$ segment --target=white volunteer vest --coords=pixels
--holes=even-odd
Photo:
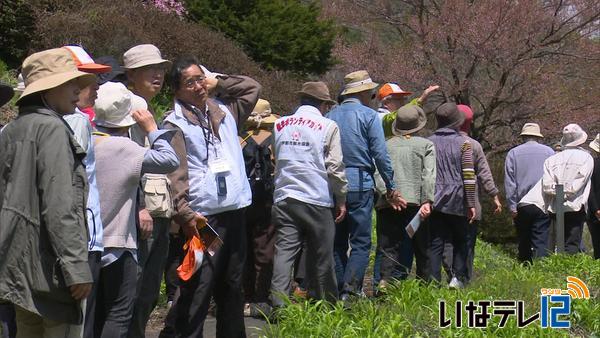
[[[249,206],[253,200],[249,184],[247,180],[243,155],[238,139],[237,125],[228,108],[216,100],[222,111],[226,113],[225,117],[219,127],[220,140],[214,136],[211,140],[214,144],[208,144],[208,160],[205,137],[201,126],[190,123],[183,115],[180,105],[176,102],[174,111],[164,120],[175,125],[181,129],[185,139],[187,155],[189,182],[189,205],[192,210],[207,215],[212,215],[227,211],[235,210]],[[229,172],[218,174],[225,177],[227,189],[227,196],[218,196],[216,176],[209,168],[208,162],[218,157],[227,160],[230,168]]]
[[[293,115],[276,120],[274,131],[276,165],[275,174],[275,181],[274,202],[276,203],[286,198],[292,198],[303,202],[325,207],[333,207],[333,198],[328,182],[328,177],[324,159],[325,138],[328,130],[333,126],[334,122],[322,116],[317,108],[305,105],[300,107]]]

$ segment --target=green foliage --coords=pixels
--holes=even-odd
[[[311,1],[306,4],[296,0],[187,0],[187,10],[192,20],[206,23],[210,27],[221,31],[242,45],[250,57],[268,69],[288,70],[300,73],[325,73],[333,64],[331,53],[336,32],[332,21],[319,19],[320,9],[316,3]]]
[[[475,279],[467,288],[458,291],[421,283],[413,279],[391,285],[385,296],[375,299],[363,299],[351,304],[349,311],[340,304],[331,305],[322,302],[312,303],[304,302],[292,304],[281,310],[279,324],[266,326],[263,333],[270,337],[397,337],[420,336],[467,337],[494,336],[506,337],[573,336],[589,336],[600,333],[600,264],[587,255],[566,256],[556,255],[535,262],[533,266],[522,266],[492,245],[479,241],[475,258]],[[591,298],[573,300],[571,316],[571,330],[543,329],[535,322],[523,329],[517,328],[515,317],[511,316],[505,328],[498,328],[499,317],[493,315],[486,329],[450,328],[444,329],[438,328],[439,314],[439,300],[446,300],[447,308],[454,305],[456,301],[481,300],[519,299],[525,302],[525,315],[530,316],[539,310],[539,298],[540,288],[565,288],[568,275],[576,276],[585,281],[591,292]],[[466,315],[463,311],[463,321]]]
[[[2,31],[0,35],[0,59],[4,60],[12,69],[20,66],[22,60],[27,54],[29,43],[33,33],[35,24],[31,7],[25,0],[0,0],[0,26]]]

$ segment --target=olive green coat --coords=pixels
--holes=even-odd
[[[81,323],[83,316],[80,303],[72,298],[68,287],[75,284],[92,282],[88,261],[87,239],[88,235],[85,213],[87,186],[85,169],[81,161],[86,154],[74,139],[69,128],[59,115],[43,107],[23,107],[17,119],[6,126],[0,135],[0,300],[7,301],[48,319],[73,324]]]

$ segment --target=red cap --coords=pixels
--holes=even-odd
[[[456,106],[459,110],[459,111],[463,113],[465,117],[465,119],[461,127],[460,126],[460,130],[467,133],[470,131],[471,123],[472,123],[474,114],[472,110],[469,106],[460,104]]]

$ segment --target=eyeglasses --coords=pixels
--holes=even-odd
[[[192,89],[196,86],[198,85],[202,85],[206,78],[205,76],[200,76],[192,78],[191,78],[187,80],[183,83],[186,88],[188,89]]]

